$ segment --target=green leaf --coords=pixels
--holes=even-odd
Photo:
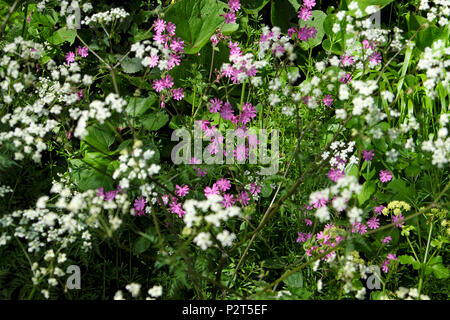
[[[398,257],[400,263],[404,265],[407,264],[413,264],[416,260],[411,256],[407,255],[403,255]]]
[[[114,142],[115,138],[115,134],[109,126],[105,123],[103,124],[98,124],[94,126],[87,127],[88,135],[84,139],[87,143],[99,151],[108,154],[110,152],[109,148]]]
[[[271,1],[271,21],[273,25],[279,27],[283,33],[286,33],[289,28],[298,22],[297,13],[298,6],[296,9],[290,0],[284,0]]]
[[[420,31],[417,35],[417,41],[416,39],[417,48],[422,51],[427,47],[431,47],[432,43],[439,39],[443,39],[445,41],[448,36],[448,32],[447,30],[443,28],[441,29],[435,26],[431,26],[429,27],[424,29]]]
[[[138,58],[130,58],[126,57],[121,63],[121,66],[124,72],[130,74],[135,73],[140,71],[144,68],[143,67],[141,62],[142,60]]]
[[[136,241],[134,245],[134,251],[137,253],[142,253],[144,252],[150,247],[151,243],[147,238],[143,237],[139,237]]]
[[[51,44],[55,45],[59,45],[66,41],[70,43],[71,45],[75,42],[74,41],[78,30],[68,29],[64,27],[53,33],[53,34],[48,40]]]
[[[285,279],[284,282],[288,287],[295,288],[302,288],[303,286],[303,276],[301,272],[300,272],[293,274]]]
[[[361,191],[358,195],[358,201],[359,205],[361,205],[368,200],[375,191],[376,189],[376,182],[372,181],[366,181],[363,186],[362,190]]]
[[[306,25],[309,27],[314,27],[317,31],[317,33],[315,37],[308,40],[309,41],[303,42],[301,43],[301,47],[305,50],[312,48],[322,43],[322,39],[323,39],[325,33],[324,28],[324,22],[327,16],[325,12],[318,10],[313,10],[312,13],[312,18],[306,22],[302,21],[301,20],[300,27],[304,27]]]
[[[153,93],[148,93],[150,94],[149,96],[144,98],[140,97],[130,97],[128,101],[128,104],[126,110],[127,114],[132,117],[134,116],[139,117],[145,114],[147,110],[148,110],[153,106],[154,106],[158,99],[156,95]]]
[[[161,111],[152,114],[148,116],[142,121],[142,125],[148,130],[150,131],[154,131],[158,130],[162,127],[169,121],[169,117],[165,112]]]
[[[431,266],[433,273],[437,279],[446,279],[448,278],[450,273],[448,268],[441,264],[435,264]]]
[[[270,0],[241,0],[241,5],[244,10],[254,14],[258,13]]]
[[[168,7],[164,16],[165,20],[173,23],[178,27],[176,33],[185,43],[184,51],[188,54],[197,54],[203,46],[207,43],[212,35],[219,26],[224,22],[224,18],[219,14],[223,14],[227,5],[223,2],[207,0],[181,0]]]
[[[265,182],[261,188],[261,196],[265,198],[270,196],[272,194],[272,190],[273,190],[269,183]]]
[[[79,159],[74,159],[70,161],[71,174],[71,178],[74,183],[77,184],[81,191],[84,191],[92,189],[97,189],[102,187],[106,190],[113,190],[113,181],[111,177],[88,165]],[[113,165],[111,163],[108,167],[112,169]]]
[[[331,44],[331,42],[329,38],[328,38],[323,41],[322,46],[324,50],[331,52],[338,55],[342,55],[343,54],[343,50],[340,44],[338,43],[334,43],[332,47]]]

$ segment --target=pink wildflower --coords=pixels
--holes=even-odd
[[[189,193],[189,187],[186,185],[182,186],[176,185],[176,193],[178,196],[183,197]]]
[[[390,171],[388,170],[381,170],[379,176],[380,174],[380,181],[384,183],[390,181],[392,179],[392,175]]]
[[[240,192],[238,196],[238,200],[242,203],[243,206],[247,206],[250,199],[248,193],[245,191],[241,191],[243,192]]]
[[[240,4],[239,0],[229,0],[228,2],[228,6],[232,12],[236,12],[240,10],[240,8],[241,4]]]
[[[374,154],[374,150],[372,150],[368,151],[364,149],[363,152],[363,159],[366,161],[371,161],[373,158]]]
[[[216,183],[214,183],[212,187],[207,187],[204,189],[205,197],[207,197],[207,198],[211,195],[219,195],[220,193]]]
[[[76,49],[76,54],[82,57],[83,58],[87,57],[88,55],[88,47],[85,46],[83,47],[78,46],[77,51]]]
[[[324,96],[323,101],[324,105],[328,107],[330,107],[332,104],[334,100],[332,97],[333,96],[329,94],[329,95]]]
[[[75,56],[74,52],[71,51],[67,53],[65,57],[66,59],[67,64],[70,66],[71,63],[75,61]]]
[[[235,200],[233,195],[231,194],[224,194],[223,196],[224,200],[221,202],[224,208],[226,208],[230,207],[234,204]]]
[[[182,100],[184,97],[184,93],[182,88],[175,88],[177,89],[172,89],[172,94],[174,99],[180,101],[178,100]]]
[[[134,207],[136,214],[136,215],[140,216],[144,215],[144,210],[146,202],[145,198],[144,198],[141,196],[136,198],[134,203]]]
[[[231,187],[231,182],[228,180],[224,178],[222,178],[216,182],[218,189],[224,192],[230,189]]]
[[[380,224],[379,223],[379,219],[375,217],[374,217],[370,219],[369,219],[367,223],[367,225],[368,225],[370,229],[376,229],[378,228]]]
[[[392,240],[391,236],[389,236],[385,237],[382,241],[382,243],[388,243]]]
[[[385,207],[386,206],[381,205],[379,206],[374,208],[374,212],[378,214],[379,215],[380,215]]]

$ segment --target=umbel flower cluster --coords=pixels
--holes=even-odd
[[[135,2],[116,7],[110,1],[15,1],[10,10],[0,10],[0,256],[0,298],[54,299],[186,299],[445,299],[447,292],[440,287],[450,276],[447,265],[450,228],[448,212],[448,175],[450,155],[448,89],[450,83],[449,0],[340,1],[334,6],[314,0],[291,1],[189,0]],[[71,266],[83,271],[81,288],[73,291],[66,278]],[[182,144],[183,163],[175,162],[175,149]],[[174,131],[180,129],[191,139],[176,141]],[[263,175],[268,166],[276,171]]]

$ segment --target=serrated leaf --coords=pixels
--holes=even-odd
[[[122,70],[126,73],[132,74],[140,71],[143,69],[142,63],[142,60],[138,58],[130,58],[126,57],[121,63]]]
[[[301,20],[300,27],[304,27],[306,25],[309,27],[314,27],[317,31],[317,35],[313,38],[307,40],[309,41],[303,42],[301,43],[301,47],[305,50],[312,48],[322,43],[322,40],[325,33],[323,24],[327,16],[325,12],[318,10],[313,10],[312,13],[312,18],[306,22],[302,21]]]
[[[143,115],[153,106],[154,106],[158,98],[157,97],[154,93],[150,93],[150,95],[149,96],[144,98],[140,97],[132,97],[128,100],[128,104],[126,108],[126,111],[128,115],[134,117],[134,116],[138,117]]]
[[[285,279],[284,282],[288,287],[295,288],[302,288],[303,286],[303,276],[301,272],[300,272],[293,274]]]
[[[358,201],[359,205],[361,205],[369,199],[370,199],[371,195],[375,192],[376,188],[376,182],[372,181],[366,181],[363,186],[363,187],[361,191],[358,195]]]
[[[224,18],[219,14],[223,14],[227,6],[224,2],[205,0],[181,0],[168,7],[164,15],[164,19],[173,23],[178,26],[176,33],[185,43],[184,51],[188,54],[197,54],[203,46],[210,40],[210,38],[217,28],[224,22]]]
[[[161,111],[152,114],[148,116],[142,121],[142,125],[148,130],[150,131],[154,131],[158,130],[164,126],[169,120],[169,117],[165,112]]]
[[[59,45],[66,41],[70,43],[71,44],[73,44],[77,33],[77,30],[72,29],[68,29],[65,27],[60,29],[53,33],[53,34],[48,40],[51,44],[58,45]]]

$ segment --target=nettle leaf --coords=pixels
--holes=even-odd
[[[109,154],[110,151],[109,148],[115,141],[115,134],[111,128],[106,124],[98,124],[94,126],[87,127],[88,135],[84,139],[85,143],[86,142],[95,149],[104,153]]]
[[[241,0],[241,5],[244,10],[254,14],[258,13],[270,0]]]
[[[182,0],[175,3],[168,8],[164,16],[165,20],[172,22],[177,26],[176,35],[181,37],[185,44],[184,52],[188,54],[197,54],[203,46],[207,43],[214,32],[224,22],[224,18],[219,15],[224,13],[224,9],[228,6],[225,3],[217,1],[205,0]]]
[[[141,116],[145,114],[152,106],[154,106],[158,99],[155,93],[149,93],[149,96],[144,98],[140,97],[134,98],[136,97],[130,97],[128,101],[128,105],[127,106],[126,111],[129,116]]]
[[[48,40],[51,44],[55,45],[59,45],[66,41],[70,43],[72,45],[74,42],[77,32],[77,30],[72,29],[68,29],[64,27],[53,33],[53,34]]]
[[[358,195],[358,201],[359,205],[361,205],[365,203],[369,198],[370,200],[371,195],[375,192],[376,188],[376,182],[374,181],[366,181],[363,186],[362,190],[361,191]]]
[[[419,50],[423,51],[427,47],[431,47],[432,43],[433,43],[439,39],[441,39],[445,41],[448,37],[449,32],[448,25],[447,28],[439,28],[435,26],[431,26],[429,27],[424,29],[418,32],[416,41],[417,47]]]
[[[325,34],[324,27],[324,22],[327,16],[325,12],[318,10],[313,10],[312,13],[312,18],[306,22],[302,21],[301,20],[300,27],[304,27],[306,25],[309,27],[314,27],[317,31],[316,37],[308,40],[309,41],[303,42],[301,43],[301,47],[305,50],[312,48],[322,43],[322,40]]]
[[[432,271],[435,277],[439,279],[446,279],[449,277],[450,273],[449,269],[444,266],[445,265],[439,264],[435,264],[431,266]]]
[[[142,125],[148,130],[150,131],[154,131],[158,130],[164,126],[169,120],[169,116],[165,112],[161,111],[152,114],[148,116],[142,121]]]
[[[71,174],[71,178],[74,183],[77,184],[81,191],[84,191],[92,189],[97,189],[102,187],[106,190],[113,190],[113,179],[107,174],[103,173],[100,169],[90,166],[79,159],[74,159],[70,161]],[[107,168],[107,171],[113,171],[114,167],[114,163],[110,163]]]
[[[411,256],[407,255],[403,255],[398,257],[400,263],[404,265],[407,264],[413,264],[416,260]]]
[[[302,288],[303,286],[303,276],[301,272],[299,272],[287,277],[284,281],[284,282],[288,287],[295,288]]]
[[[121,63],[122,70],[126,73],[130,73],[130,74],[138,72],[142,70],[143,68],[141,61],[143,61],[141,59],[137,58],[130,58],[126,57]]]

